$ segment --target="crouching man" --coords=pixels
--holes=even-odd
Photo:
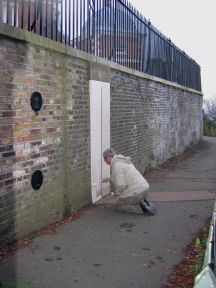
[[[110,173],[111,173],[110,179],[107,177],[101,180],[104,182],[110,181],[115,189],[114,196],[117,198],[116,207],[118,210],[133,213],[139,214],[154,215],[157,213],[155,205],[151,202],[148,199],[149,184],[131,162],[131,158],[120,155],[116,155],[112,148],[107,148],[103,153],[103,157],[108,166],[109,164],[111,169]]]

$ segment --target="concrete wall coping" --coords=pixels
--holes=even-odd
[[[9,24],[0,23],[0,35],[11,38],[15,39],[18,41],[22,41],[38,46],[42,47],[45,49],[50,49],[54,51],[82,59],[87,61],[96,63],[110,67],[112,69],[118,70],[138,77],[147,79],[153,81],[158,82],[165,85],[170,86],[189,92],[194,93],[203,97],[203,93],[197,90],[192,89],[172,82],[164,79],[153,76],[147,74],[134,69],[123,66],[117,63],[112,62],[104,59],[85,52],[79,50],[67,45],[63,44],[33,33],[19,28],[8,25]]]

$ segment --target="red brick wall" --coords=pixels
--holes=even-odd
[[[4,37],[0,35],[0,168],[0,243],[35,230],[88,203],[91,199],[90,180],[90,145],[88,73],[88,63],[77,58],[67,57],[63,54],[41,48]],[[43,98],[43,108],[38,112],[34,112],[31,107],[30,102],[31,93],[35,91],[40,92]],[[44,180],[42,187],[37,191],[32,188],[31,183],[32,173],[38,169],[43,172]]]

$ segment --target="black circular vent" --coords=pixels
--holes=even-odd
[[[43,100],[41,94],[38,92],[36,91],[32,93],[30,101],[31,101],[31,105],[32,109],[36,112],[40,110],[41,109],[43,104]]]
[[[40,189],[41,186],[43,182],[43,175],[41,171],[40,170],[36,170],[32,175],[31,182],[31,186],[32,184],[33,189],[37,190]]]

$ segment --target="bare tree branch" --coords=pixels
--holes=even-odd
[[[216,96],[212,99],[206,100],[205,103],[205,113],[208,119],[216,125]]]

